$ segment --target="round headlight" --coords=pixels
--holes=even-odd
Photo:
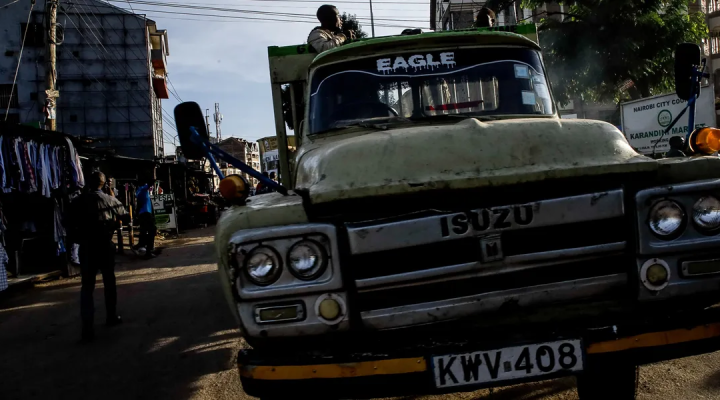
[[[673,201],[669,200],[662,200],[655,204],[652,208],[649,215],[649,228],[657,235],[664,238],[669,238],[681,233],[681,229],[685,222],[685,214],[680,205]]]
[[[317,242],[310,240],[303,240],[292,246],[288,253],[287,259],[290,270],[298,279],[309,280],[314,279],[320,276],[325,270],[327,262],[327,256],[323,247]]]
[[[281,271],[280,258],[274,250],[270,247],[260,246],[250,251],[245,258],[245,270],[250,281],[257,285],[263,286],[271,284],[279,278]]]
[[[720,228],[720,201],[714,197],[710,196],[706,196],[699,199],[693,206],[693,221],[700,230],[707,231],[713,231]]]

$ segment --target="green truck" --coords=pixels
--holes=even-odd
[[[216,242],[220,278],[229,303],[249,347],[238,354],[240,378],[246,393],[262,398],[286,398],[301,393],[308,398],[365,398],[464,391],[576,375],[580,399],[634,399],[637,365],[717,350],[720,341],[720,316],[713,306],[720,296],[720,162],[716,155],[654,160],[636,153],[616,127],[601,121],[559,119],[533,24],[513,27],[404,35],[362,40],[319,54],[309,53],[306,45],[268,48],[282,180],[288,192],[249,197],[225,212],[218,223]],[[282,88],[288,85],[297,149],[293,162],[288,161]]]

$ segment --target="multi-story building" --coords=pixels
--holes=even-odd
[[[716,100],[716,104],[720,103],[720,0],[704,0],[699,2],[703,6],[706,13],[709,32],[709,42],[705,52],[709,55],[708,64],[708,70],[713,76],[714,85]]]
[[[251,142],[240,138],[230,137],[219,142],[217,146],[224,151],[256,170],[260,170],[260,154],[257,142]],[[248,182],[254,186],[259,182],[254,178],[225,162],[220,162],[220,168],[225,176],[235,174],[241,175],[248,180]]]
[[[157,29],[156,22],[96,0],[79,0],[72,2],[60,2],[56,26],[57,40],[56,86],[59,93],[56,116],[58,130],[75,136],[92,139],[92,146],[113,151],[118,155],[151,160],[164,158],[162,99],[169,98],[166,81],[167,61],[169,52],[167,31]],[[32,11],[30,1],[19,1],[0,8],[0,104],[3,120],[7,106],[10,105],[8,120],[23,123],[32,123],[45,121],[46,71],[49,67],[47,51],[49,24],[43,2],[37,2]],[[19,61],[20,65],[14,90],[13,82]]]

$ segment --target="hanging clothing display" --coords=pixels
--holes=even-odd
[[[80,157],[69,138],[65,138],[68,146],[39,143],[33,140],[28,141],[19,137],[0,136],[0,180],[3,192],[19,191],[25,193],[31,193],[38,192],[49,199],[52,195],[52,191],[63,187],[71,189],[83,188],[85,183]]]
[[[4,291],[8,288],[8,284],[6,266],[9,260],[6,252],[1,243],[0,246],[0,291]]]

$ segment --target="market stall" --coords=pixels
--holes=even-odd
[[[0,123],[0,276],[9,272],[11,279],[35,279],[52,274],[70,275],[66,254],[68,246],[65,226],[68,221],[65,211],[70,201],[85,184],[80,157],[75,148],[74,138],[59,132],[53,132],[22,125]]]

